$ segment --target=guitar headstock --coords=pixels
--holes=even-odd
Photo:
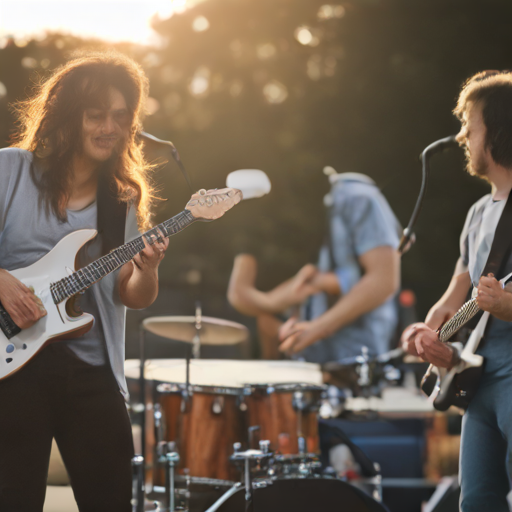
[[[193,195],[185,207],[195,218],[205,220],[212,220],[217,219],[223,216],[225,212],[229,210],[241,201],[243,197],[241,190],[230,188],[225,188],[206,191],[203,189]]]

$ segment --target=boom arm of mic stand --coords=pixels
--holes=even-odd
[[[430,157],[436,153],[444,150],[451,146],[457,145],[456,136],[450,136],[434,142],[425,148],[421,155],[422,167],[422,181],[420,190],[417,201],[409,222],[403,233],[398,250],[401,255],[406,251],[411,241],[414,241],[413,236],[414,236],[413,229],[421,210],[426,193],[428,180],[430,169]]]

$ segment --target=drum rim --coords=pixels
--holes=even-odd
[[[188,389],[189,393],[200,393],[216,395],[243,396],[244,394],[244,387],[234,387],[215,385],[205,385],[189,384]],[[155,387],[157,393],[164,395],[171,394],[183,394],[187,387],[185,383],[159,382]]]
[[[287,382],[273,383],[267,382],[269,383],[250,383],[244,384],[244,389],[252,391],[257,391],[264,390],[268,393],[275,392],[279,393],[280,392],[322,392],[327,391],[327,386],[323,385],[295,382]]]

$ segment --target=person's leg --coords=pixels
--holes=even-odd
[[[506,466],[507,448],[507,441],[498,424],[498,418],[502,408],[507,404],[501,404],[498,395],[499,384],[495,385],[482,385],[464,415],[462,430],[460,464],[461,496],[460,506],[462,512],[481,512],[487,510],[495,512],[510,512],[506,498],[510,488],[509,479]],[[508,429],[512,429],[509,424]]]
[[[51,416],[47,384],[51,378],[45,371],[46,355],[44,351],[16,373],[0,382],[0,512],[41,512],[45,498],[47,477],[52,438]]]
[[[129,418],[124,401],[109,366],[95,367],[79,361],[74,361],[73,377],[68,384],[67,400],[62,403],[55,436],[64,462],[69,473],[74,495],[81,512],[131,512],[131,459],[133,455],[133,443]]]

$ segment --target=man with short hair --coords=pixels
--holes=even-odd
[[[18,105],[21,128],[14,147],[0,150],[0,304],[20,328],[27,329],[47,315],[40,299],[7,271],[29,266],[46,254],[64,237],[73,231],[106,225],[115,211],[120,210],[121,229],[110,233],[106,229],[79,251],[80,266],[87,265],[112,248],[110,235],[123,241],[138,236],[138,227],[145,230],[149,226],[152,189],[148,181],[149,166],[144,159],[141,145],[136,139],[148,86],[144,71],[133,61],[117,52],[89,54],[68,62],[41,85],[34,97]],[[126,307],[141,309],[150,305],[158,294],[158,268],[168,246],[168,240],[160,239],[137,255],[116,274],[110,274],[84,293],[80,306],[96,319],[89,333],[72,340],[63,340],[46,347],[16,373],[0,381],[0,511],[5,512],[33,512],[42,511],[52,438],[56,439],[70,477],[75,497],[81,512],[129,512],[131,508],[131,458],[133,454],[131,427],[123,396],[127,395],[123,370],[124,358],[124,323]],[[98,198],[102,192],[113,197],[101,213]]]
[[[471,285],[478,289],[476,298],[479,307],[491,314],[485,337],[477,352],[485,358],[484,372],[477,391],[464,415],[462,429],[460,467],[461,495],[461,511],[466,512],[480,511],[509,512],[506,496],[510,489],[510,474],[507,469],[512,433],[512,409],[509,404],[512,388],[512,294],[502,287],[493,275],[482,275],[493,241],[495,230],[512,187],[512,73],[482,72],[469,79],[463,87],[455,111],[463,126],[457,137],[458,142],[465,147],[468,172],[489,182],[492,191],[475,203],[469,210],[460,240],[461,254],[449,286],[439,301],[431,308],[424,323],[413,324],[405,330],[402,338],[404,346],[408,351],[439,367],[451,368],[457,360],[457,352],[452,346],[440,342],[435,331],[455,313],[464,302]],[[512,271],[512,256],[504,264],[503,276]]]

